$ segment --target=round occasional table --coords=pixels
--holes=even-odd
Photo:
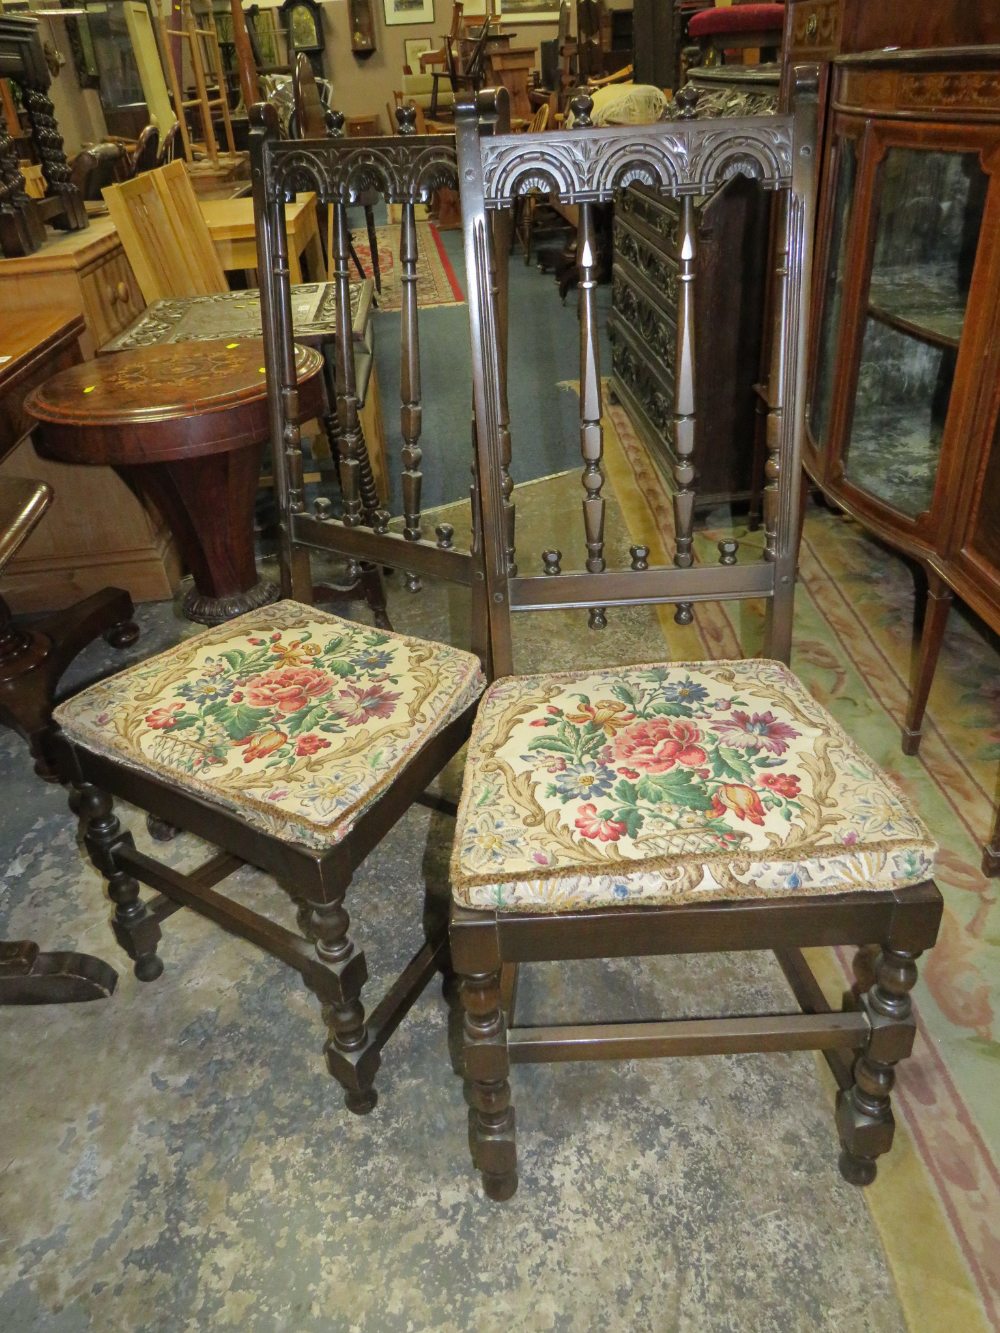
[[[277,599],[278,586],[258,578],[253,547],[253,509],[263,446],[270,433],[261,338],[142,347],[74,366],[49,379],[26,400],[25,409],[40,422],[35,437],[40,454],[63,462],[108,465],[161,509],[195,581],[184,602],[184,613],[193,620],[212,625]],[[302,422],[323,413],[324,403],[321,353],[296,344],[296,367]]]

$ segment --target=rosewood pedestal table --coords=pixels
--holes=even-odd
[[[37,446],[42,455],[65,462],[109,465],[161,510],[195,579],[185,600],[184,611],[190,619],[213,625],[277,599],[277,585],[258,579],[253,548],[253,508],[263,447],[269,432],[262,340],[231,340],[143,347],[75,366],[54,377],[33,393],[24,406],[38,421]],[[296,345],[296,367],[303,420],[323,415],[323,357],[314,349]]]

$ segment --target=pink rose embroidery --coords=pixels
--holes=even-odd
[[[299,666],[287,666],[260,675],[247,682],[245,689],[247,703],[252,707],[265,708],[279,714],[289,714],[297,711],[330,692],[333,684],[332,678],[319,668]]]
[[[624,822],[612,819],[603,819],[598,816],[594,803],[586,803],[580,807],[579,814],[575,821],[575,827],[585,837],[606,842],[616,842],[626,833],[627,827]]]
[[[632,769],[654,774],[665,773],[678,764],[696,769],[707,762],[707,753],[698,743],[702,735],[695,724],[685,719],[653,718],[628,727],[613,738],[612,745],[613,756],[620,763],[627,763]]]

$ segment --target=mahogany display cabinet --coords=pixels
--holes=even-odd
[[[993,630],[1000,630],[1000,53],[1000,46],[853,53],[833,61],[817,247],[811,371],[804,462],[811,479],[830,498],[884,541],[917,561],[926,573],[927,597],[903,730],[903,750],[913,755],[919,746],[922,720],[953,593],[963,599]],[[987,869],[1000,870],[1000,848],[987,850]]]

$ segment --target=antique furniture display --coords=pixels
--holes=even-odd
[[[224,271],[253,271],[256,267],[256,244],[252,200],[248,198],[200,200],[200,207]],[[288,257],[293,283],[302,283],[306,277],[313,281],[324,276],[326,271],[320,238],[315,195],[302,194],[294,205],[287,210],[286,221],[289,231]]]
[[[277,599],[278,586],[258,578],[253,549],[253,506],[268,423],[261,340],[201,343],[196,360],[184,344],[144,347],[67,369],[34,391],[24,406],[38,420],[37,441],[42,456],[69,463],[110,465],[156,505],[167,520],[195,582],[183,601],[188,618],[212,625]],[[298,393],[307,420],[323,415],[322,356],[312,348],[297,348]]]
[[[953,593],[960,597],[995,630],[1000,629],[1000,426],[1000,46],[980,48],[859,53],[835,60],[824,172],[824,208],[819,227],[817,299],[810,400],[804,461],[810,476],[823,491],[878,536],[916,560],[926,573],[926,602],[903,731],[903,750],[912,755],[919,747],[924,712]]]
[[[535,60],[535,47],[509,47],[505,49],[487,50],[485,60],[485,81],[493,87],[505,87],[509,93],[512,120],[530,121],[533,111],[528,94],[529,81]]]
[[[250,290],[156,300],[131,326],[101,350],[104,354],[157,344],[212,340],[227,336],[243,339],[262,337],[262,315],[259,291]],[[351,329],[354,352],[356,389],[362,430],[379,496],[387,499],[389,470],[379,402],[374,352],[373,283],[368,279],[351,285]],[[297,285],[291,289],[293,331],[296,342],[322,349],[335,347],[338,327],[335,286],[331,283]],[[336,402],[336,391],[330,357],[323,356],[328,405]],[[335,453],[337,422],[327,406],[323,423]]]
[[[0,464],[0,475],[45,480],[55,493],[51,513],[12,557],[5,571],[5,595],[17,611],[41,611],[102,589],[109,583],[127,589],[135,601],[168,599],[179,576],[178,557],[162,515],[147,508],[108,467],[80,470],[39,458],[29,438]],[[84,320],[80,348],[85,357],[129,325],[145,307],[141,293],[110,218],[96,218],[88,229],[52,238],[37,253],[0,262],[0,301],[7,315],[0,333],[0,344],[17,335],[42,307],[57,307]]]
[[[868,1184],[894,1135],[890,1096],[896,1063],[909,1053],[916,1026],[910,1002],[918,955],[935,941],[942,903],[931,877],[935,845],[889,783],[785,666],[791,647],[814,161],[815,100],[802,88],[795,116],[673,121],[650,126],[556,131],[539,140],[513,134],[481,139],[474,113],[459,112],[458,146],[472,343],[477,466],[494,671],[470,740],[452,860],[452,960],[461,983],[472,1156],[489,1197],[506,1200],[518,1186],[514,1120],[509,1063],[751,1051],[822,1050],[837,1080],[841,1172],[851,1183]],[[609,568],[604,528],[602,410],[592,211],[638,177],[647,189],[678,197],[679,288],[673,427],[676,468],[673,566],[651,564],[649,547],[632,545],[630,568]],[[490,215],[540,184],[579,207],[580,437],[584,496],[578,560],[547,548],[538,573],[519,567],[510,479],[513,458],[502,346],[503,284],[486,243]],[[700,437],[697,340],[697,198],[709,196],[735,173],[750,175],[775,194],[771,364],[762,392],[768,416],[763,550],[740,557],[736,541],[696,544],[692,521]],[[529,962],[763,949],[774,949],[801,1012],[675,1021],[516,1026],[513,967]],[[696,601],[765,597],[765,654],[777,660],[708,662],[513,676],[511,614],[575,607],[601,629],[622,605],[675,603],[680,623],[691,621]],[[802,953],[804,947],[837,943],[862,946],[857,992],[843,1012],[831,1011]]]
[[[768,235],[769,196],[752,181],[737,173],[720,189],[692,201],[698,230],[694,299],[697,303],[695,325],[699,363],[713,368],[696,382],[702,446],[696,459],[699,507],[708,509],[725,500],[746,501],[755,485],[755,426],[759,402],[754,388],[759,371]],[[674,396],[678,354],[678,306],[681,298],[680,201],[639,184],[624,192],[616,204],[613,227],[613,289],[608,331],[612,354],[611,391],[625,406],[648,450],[671,480],[678,462],[673,436]],[[678,99],[686,114],[708,115],[717,110],[712,94],[690,92]],[[755,101],[760,110],[774,96],[776,80]],[[746,106],[744,97],[722,98],[738,115]]]
[[[28,741],[37,774],[52,777],[48,747],[52,705],[60,676],[75,656],[101,632],[120,647],[134,641],[138,632],[131,622],[133,608],[126,592],[108,589],[54,614],[22,623],[12,620],[6,601],[0,596],[0,723],[13,728]],[[40,308],[0,334],[0,456],[11,453],[31,425],[22,408],[26,394],[54,371],[79,359],[78,342],[84,322],[74,313]],[[118,974],[100,959],[72,951],[42,952],[34,941],[0,941],[0,1005],[76,1002],[108,997],[115,989]],[[0,575],[52,505],[52,488],[34,479],[5,474],[0,479]]]
[[[289,62],[294,69],[297,57],[303,53],[307,58],[316,78],[324,78],[323,53],[325,41],[321,6],[314,0],[284,0],[279,10],[285,28]]]
[[[253,271],[256,265],[256,244],[252,199],[197,199],[183,161],[177,161],[105,191],[105,201],[135,273],[135,278],[147,302],[171,295],[210,293],[226,289],[225,272]],[[293,282],[302,283],[302,261],[306,260],[312,277],[324,274],[325,269],[318,229],[315,196],[305,195],[288,212],[290,264]]]
[[[63,141],[48,92],[51,80],[38,31],[38,19],[0,13],[0,78],[12,81],[19,88],[25,108],[30,139],[44,177],[46,193],[43,199],[31,200],[26,195],[15,148],[4,118],[0,122],[0,253],[11,258],[30,254],[44,244],[46,223],[68,231],[82,230],[89,225],[81,196],[73,181],[63,147]]]
[[[443,524],[430,534],[421,515],[423,468],[435,466],[435,452],[422,456],[416,209],[440,185],[457,185],[454,141],[442,136],[280,141],[274,108],[254,107],[251,129],[271,441],[281,519],[282,591],[287,599],[204,635],[78,695],[57,714],[65,733],[65,772],[81,788],[78,807],[89,853],[108,880],[118,938],[144,981],[160,975],[160,923],[179,905],[188,905],[287,962],[319,1000],[328,1029],[325,1051],[330,1072],[345,1088],[347,1108],[362,1115],[376,1105],[374,1082],[384,1045],[437,969],[447,970],[445,905],[433,895],[425,905],[425,942],[368,1016],[361,1000],[368,966],[351,933],[352,873],[465,742],[483,682],[479,661],[488,659],[481,559],[459,548],[454,530]],[[403,273],[400,414],[404,530],[392,530],[364,474],[351,346],[347,209],[357,202],[358,179],[399,208]],[[284,214],[286,195],[306,187],[334,210],[334,277],[338,298],[337,374],[342,517],[325,501],[305,505],[300,428],[311,409],[297,386]],[[471,588],[474,654],[342,620],[302,604],[311,594],[310,549],[400,570],[414,592],[423,577],[443,578]],[[186,876],[136,850],[113,814],[111,796],[127,798],[160,819],[196,834],[221,849],[204,866]],[[253,911],[213,887],[246,860],[273,875],[297,905],[300,935]],[[398,907],[420,919],[421,894]],[[158,891],[149,904],[140,899],[140,881]],[[468,418],[454,423],[460,441],[468,441]],[[110,728],[101,721],[110,703],[117,719]]]
[[[228,336],[257,337],[263,332],[259,292],[226,292],[226,279],[205,215],[205,202],[197,201],[182,163],[177,162],[108,193],[108,201],[146,297],[152,301],[179,298],[171,308],[141,322],[142,336],[137,340],[133,335],[134,326],[113,342],[113,350],[165,341],[187,341],[193,336],[208,339]],[[366,446],[374,462],[376,487],[380,496],[386,495],[385,447],[374,362],[374,327],[371,318],[371,282],[366,279],[361,290],[352,289],[352,312],[356,309],[364,328],[360,338],[354,339],[356,380]],[[339,330],[334,289],[330,284],[297,284],[293,289],[296,333],[302,328],[311,342],[322,350],[328,403],[322,419],[331,452],[336,453],[336,422],[328,406],[334,399],[332,350]],[[377,615],[385,609],[379,581],[350,579],[340,590],[345,599],[354,591],[367,597]],[[315,221],[315,196],[310,195],[287,209],[294,222],[306,206]],[[239,204],[244,217],[253,200],[220,201]],[[247,262],[256,262],[256,254],[243,256]],[[291,246],[298,246],[293,230]]]

